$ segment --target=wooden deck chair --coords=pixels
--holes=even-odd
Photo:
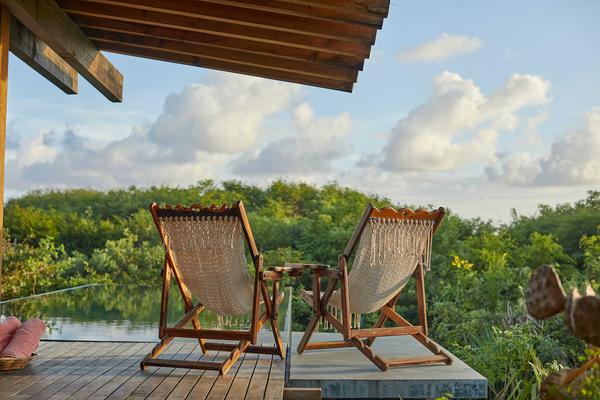
[[[380,210],[369,204],[339,260],[337,270],[322,265],[288,264],[280,270],[297,275],[300,268],[311,268],[313,273],[313,291],[302,290],[301,298],[311,306],[314,314],[297,348],[299,354],[306,350],[346,347],[355,347],[384,372],[388,367],[438,363],[452,364],[452,358],[428,337],[424,276],[424,270],[429,268],[432,238],[445,213],[443,208],[434,211],[384,208]],[[385,360],[374,354],[371,346],[377,337],[410,335],[431,351],[433,355]],[[413,325],[395,311],[395,306],[402,290],[412,276],[416,277],[416,291],[419,325]],[[311,337],[321,319],[343,335],[343,341],[309,343]],[[378,312],[380,316],[373,328],[365,329],[356,326],[356,315]],[[324,276],[330,280],[326,289],[321,294],[321,280]],[[352,266],[348,273],[347,262],[356,249]],[[391,320],[396,327],[383,327],[387,320]]]
[[[154,203],[149,207],[165,249],[159,331],[160,341],[141,362],[142,370],[147,366],[160,366],[215,370],[224,375],[243,352],[280,355],[284,359],[285,353],[277,324],[277,308],[283,296],[278,290],[279,280],[273,280],[273,292],[271,297],[266,283],[270,278],[263,275],[263,259],[257,250],[244,207],[241,201],[228,208],[226,205],[205,207],[194,205],[188,207],[167,205],[163,209]],[[203,354],[208,350],[221,350],[230,351],[229,357],[222,362],[166,360],[157,357],[175,337],[198,339]],[[221,316],[252,315],[249,330],[202,329],[198,316],[205,308]],[[170,283],[173,276],[183,299],[186,315],[172,327],[167,326],[167,315]],[[267,321],[271,325],[275,347],[256,346],[258,332]],[[245,245],[249,250],[255,269],[254,277],[248,272]],[[232,345],[213,341],[235,341]],[[191,322],[194,328],[185,328]],[[199,301],[195,305],[192,297]],[[265,311],[260,312],[262,303]]]

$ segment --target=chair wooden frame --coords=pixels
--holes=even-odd
[[[224,376],[243,352],[277,355],[284,359],[285,351],[277,323],[277,310],[283,296],[279,292],[280,279],[263,273],[263,258],[257,249],[243,203],[239,201],[229,207],[225,205],[218,207],[214,205],[207,207],[192,205],[188,207],[166,205],[163,209],[156,203],[151,204],[150,210],[155,224],[165,248],[165,258],[162,272],[163,276],[159,328],[160,341],[140,363],[141,370],[151,366],[159,366],[214,370]],[[205,216],[231,216],[239,218],[255,269],[251,325],[248,330],[234,330],[202,329],[198,316],[205,309],[201,303],[193,304],[192,295],[185,282],[165,239],[165,233],[162,228],[159,217],[203,217]],[[230,351],[229,357],[222,362],[191,361],[158,359],[158,357],[171,341],[176,337],[197,339],[203,355],[209,350]],[[174,279],[183,299],[186,315],[172,327],[167,326],[169,291],[172,277]],[[271,327],[276,346],[272,347],[256,345],[258,333],[267,320]],[[272,295],[269,294],[267,281],[272,281]],[[234,341],[234,344],[210,341],[211,340]],[[260,314],[261,296],[264,303],[264,311]],[[184,327],[191,322],[194,329]]]
[[[393,366],[402,366],[439,363],[452,364],[452,357],[428,337],[427,314],[423,265],[422,261],[419,262],[414,273],[416,284],[416,291],[419,325],[413,325],[395,311],[395,306],[400,296],[401,290],[386,304],[380,308],[380,317],[371,329],[352,329],[348,286],[348,275],[347,262],[358,243],[369,218],[411,219],[416,220],[432,220],[434,224],[433,230],[436,231],[445,213],[443,207],[433,211],[420,210],[384,208],[380,210],[369,204],[343,253],[339,256],[337,269],[330,269],[328,265],[305,264],[287,264],[278,271],[299,277],[303,269],[311,269],[313,276],[312,293],[302,290],[301,297],[312,309],[314,313],[297,348],[298,355],[307,350],[328,349],[346,347],[355,347],[380,369],[384,371]],[[409,357],[385,360],[375,354],[371,346],[377,337],[410,335],[434,354],[430,356]],[[343,336],[343,341],[315,342],[309,343],[311,337],[318,326],[319,319],[324,319]],[[342,310],[341,321],[328,311],[327,307],[334,292],[339,285]],[[322,278],[328,278],[329,282],[325,290],[321,293]],[[383,327],[388,319],[395,323],[396,327]],[[317,292],[321,296],[314,296]]]

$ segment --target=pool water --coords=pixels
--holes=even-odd
[[[43,338],[51,340],[88,340],[111,341],[156,341],[158,337],[158,327],[161,292],[160,287],[128,285],[90,285],[32,297],[2,302],[0,302],[0,318],[14,315],[22,320],[34,317],[42,318],[49,328]],[[205,310],[199,316],[203,328],[235,329],[246,329],[249,325],[249,315],[238,318],[220,318],[215,314]],[[169,324],[175,323],[185,314],[179,291],[175,287],[170,290],[169,311]],[[289,296],[286,292],[286,298],[280,306],[279,327],[283,329]],[[265,328],[270,327],[266,323]]]

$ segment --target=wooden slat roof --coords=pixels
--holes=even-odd
[[[390,0],[131,0],[56,0],[58,4],[100,50],[269,78],[350,92],[375,40],[376,34],[388,12]]]

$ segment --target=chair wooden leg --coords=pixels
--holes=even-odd
[[[320,318],[316,315],[314,315],[309,322],[309,323],[302,338],[299,343],[297,350],[298,354],[302,354],[304,351],[306,346],[318,324]]]
[[[201,338],[198,338],[198,341],[202,354],[206,354],[207,349],[206,348],[205,344],[205,340]],[[199,319],[197,315],[192,319],[192,325],[193,325],[195,329],[201,329],[201,327]]]
[[[264,288],[267,292],[265,294],[263,290],[263,296],[266,295],[264,299],[266,305],[270,303],[270,307],[266,307],[269,318],[269,321],[274,339],[275,345],[278,351],[278,354],[282,359],[285,358],[285,350],[280,334],[277,318],[280,299],[279,292],[279,281],[273,281],[273,286],[272,299],[268,295],[268,291],[265,283]]]
[[[385,323],[389,317],[384,311],[382,308],[380,311],[380,316],[374,327],[376,328],[383,327]],[[400,292],[389,301],[384,307],[388,307],[390,309],[395,310],[395,306],[401,294],[401,292]],[[366,343],[368,346],[372,346],[376,338],[377,337],[371,337],[367,339]]]
[[[434,342],[427,336],[422,333],[421,334],[411,335],[429,350],[436,355],[443,356],[444,358],[443,362],[447,365],[451,365],[453,361],[452,357],[446,352],[442,349]]]
[[[140,363],[140,369],[144,370],[148,364],[148,361],[154,359],[160,355],[174,338],[175,337],[166,336],[158,343],[153,347],[151,351]]]
[[[281,340],[279,329],[277,325],[277,321],[271,321],[271,327],[275,343],[276,349],[277,347],[278,354],[282,359],[285,358],[285,347],[284,347],[282,339]]]
[[[314,321],[318,322],[318,315],[315,315],[311,320],[307,329],[298,347],[298,353],[301,354],[305,349],[310,350],[347,347],[355,347],[380,369],[385,372],[388,368],[386,362],[373,353],[370,347],[363,341],[357,338],[352,338],[348,341],[326,342],[319,342],[308,344],[308,341],[314,329],[311,325]],[[345,328],[334,316],[325,311],[322,315],[342,336]]]
[[[411,335],[424,346],[429,350],[436,355],[440,355],[445,357],[444,362],[448,365],[452,364],[452,359],[448,353],[443,350],[432,340],[424,333],[416,333],[418,334]],[[381,310],[383,314],[384,314],[398,325],[401,326],[411,326],[411,324],[391,307],[385,305]]]
[[[388,368],[388,364],[383,360],[375,354],[373,352],[370,346],[366,345],[363,341],[356,338],[352,338],[351,341],[358,350],[362,353],[382,371],[386,371]]]
[[[250,342],[246,340],[241,340],[238,344],[231,352],[227,360],[224,361],[219,371],[219,375],[225,375],[246,349],[249,346]]]
[[[299,345],[298,353],[305,350],[329,349],[334,348],[355,347],[362,353],[381,370],[385,371],[394,366],[403,366],[442,363],[449,365],[453,362],[449,354],[442,349],[434,342],[422,333],[410,334],[425,347],[434,354],[429,356],[408,357],[393,359],[383,359],[374,353],[371,345],[375,337],[368,337],[362,340],[357,337],[352,337],[349,341],[326,342],[314,342],[309,344],[308,340],[312,331],[307,329],[303,338]],[[401,327],[406,326],[412,326],[408,321],[394,311],[393,306],[397,299],[394,299],[382,308],[380,317],[374,328],[378,328],[382,327],[386,320],[390,319]],[[323,315],[338,332],[343,335],[344,330],[344,326],[332,315],[325,311]]]
[[[230,345],[218,343],[204,343],[209,347],[219,350],[230,350],[230,355],[224,362],[217,362],[177,360],[165,359],[157,358],[167,346],[174,338],[172,337],[167,337],[157,344],[152,350],[140,363],[140,367],[143,371],[147,366],[181,368],[211,370],[218,371],[220,375],[225,375],[244,352],[249,348],[250,340],[242,340],[236,345]],[[257,346],[251,350],[260,353],[269,354],[271,349]]]
[[[428,335],[427,310],[427,306],[425,296],[426,296],[425,291],[423,264],[420,261],[415,272],[416,283],[416,287],[417,303],[419,324],[423,327],[424,333],[426,335]]]
[[[382,311],[378,320],[373,327],[374,328],[378,328],[382,327],[388,318]],[[372,346],[376,338],[377,337],[373,336],[368,338],[367,338],[365,342],[368,346]]]

